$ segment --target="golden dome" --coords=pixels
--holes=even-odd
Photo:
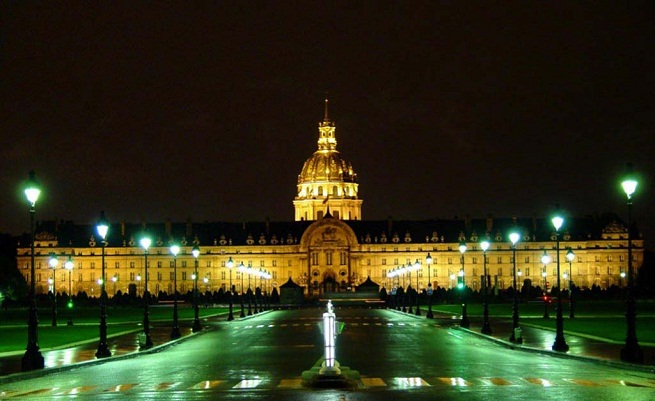
[[[319,123],[319,128],[318,149],[310,158],[306,160],[300,173],[298,179],[298,184],[317,182],[349,182],[354,183],[357,181],[357,177],[353,170],[351,163],[343,159],[340,154],[336,149],[337,143],[335,133],[336,128],[333,122],[329,120],[328,113],[328,101],[326,98],[325,103],[325,116],[323,121]]]
[[[357,176],[352,167],[351,163],[343,159],[338,151],[334,150],[330,150],[318,149],[311,157],[306,160],[298,177],[298,183],[321,182],[357,182]]]

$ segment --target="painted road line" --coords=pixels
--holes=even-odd
[[[190,390],[205,390],[215,388],[219,386],[224,381],[220,380],[208,380],[206,381],[202,381],[188,388]]]
[[[298,389],[302,388],[302,380],[301,378],[298,378],[294,379],[281,379],[277,387],[279,388],[290,389]]]
[[[385,387],[388,385],[380,378],[375,378],[364,377],[360,378],[361,383],[366,387]]]
[[[553,383],[550,381],[545,379],[537,378],[523,378],[523,380],[524,380],[532,384],[533,384],[545,387],[552,387]]]
[[[234,389],[248,389],[255,388],[263,381],[260,379],[244,379],[246,380],[241,380],[238,384],[232,387]]]
[[[443,384],[455,387],[468,387],[472,385],[472,383],[467,381],[460,377],[440,377],[436,379],[438,380],[437,381]]]
[[[129,390],[137,386],[139,384],[133,383],[131,384],[122,384],[111,387],[108,389],[104,390],[104,392],[124,392]]]
[[[393,378],[393,382],[395,386],[407,388],[408,387],[428,387],[430,386],[426,381],[419,377],[410,377],[408,378],[403,377],[399,378]]]

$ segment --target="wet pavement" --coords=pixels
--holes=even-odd
[[[481,334],[483,320],[481,316],[469,315],[470,325],[469,329],[459,329],[514,348],[521,348],[525,350],[551,354],[557,356],[597,360],[603,362],[630,365],[620,360],[620,352],[624,345],[611,340],[575,333],[566,332],[566,322],[569,318],[564,318],[564,334],[565,340],[569,347],[569,351],[565,352],[552,351],[552,347],[556,336],[555,331],[538,327],[539,322],[543,318],[521,318],[518,323],[521,330],[522,344],[513,343],[509,341],[513,328],[512,319],[490,318],[491,335]],[[636,366],[651,367],[655,372],[655,344],[645,343],[639,343],[644,355],[644,364]],[[450,318],[455,326],[459,325],[459,316],[452,316],[435,312],[435,316]],[[416,317],[425,319],[425,309],[422,316]],[[549,319],[555,320],[555,316]]]
[[[63,367],[79,363],[98,360],[95,356],[98,346],[99,338],[92,341],[60,347],[56,349],[47,350],[41,349],[46,369]],[[112,355],[109,359],[134,353],[138,353],[140,345],[139,338],[142,333],[142,328],[135,325],[135,330],[108,337],[107,343]],[[24,352],[23,350],[0,355],[0,376],[5,376],[21,372],[21,362]],[[173,342],[170,337],[172,326],[161,323],[153,322],[150,331],[150,336],[155,347],[169,344]],[[191,322],[180,323],[181,340],[192,335]],[[210,319],[220,319],[225,317],[221,315]]]
[[[512,329],[512,319],[495,318],[490,320],[492,335],[481,334],[482,320],[481,316],[469,316],[471,324],[469,329],[459,329],[474,335],[514,348],[519,348],[529,351],[544,353],[560,357],[568,357],[593,360],[625,367],[633,366],[642,370],[655,371],[655,344],[640,344],[644,355],[644,365],[628,365],[620,360],[621,343],[564,332],[566,341],[570,348],[568,352],[558,352],[550,350],[556,337],[554,331],[532,326],[538,324],[538,319],[523,318],[520,322],[523,344],[513,344],[509,340]],[[73,345],[54,350],[42,350],[47,370],[97,360],[95,356],[98,343],[97,339],[91,342]],[[133,331],[108,338],[108,344],[113,358],[139,353],[139,336],[142,332],[140,328]],[[0,355],[0,377],[21,372],[21,361],[24,351]],[[155,347],[171,344],[171,326],[154,323],[150,333]],[[459,325],[458,317],[435,312],[435,322],[439,320],[446,325],[451,320],[454,327]],[[183,339],[193,335],[190,324],[182,324],[180,329]],[[226,314],[210,318],[210,320],[225,320]],[[423,309],[423,316],[413,316],[417,319],[427,320]],[[397,311],[397,313],[412,316],[407,313]]]

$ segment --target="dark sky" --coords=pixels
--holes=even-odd
[[[20,186],[33,168],[45,189],[37,206],[37,220],[60,219],[86,223],[95,221],[103,209],[111,221],[183,221],[189,216],[195,221],[292,220],[297,177],[303,163],[315,150],[325,91],[329,92],[331,117],[336,123],[338,148],[359,174],[364,219],[418,219],[463,217],[548,215],[557,203],[573,216],[613,211],[626,216],[625,200],[618,183],[626,162],[631,161],[643,176],[634,205],[634,216],[654,244],[655,218],[653,179],[655,172],[655,13],[652,2],[390,2],[383,1],[159,2],[40,2],[8,1],[0,2],[0,186],[0,231],[18,234],[29,230],[28,207]]]

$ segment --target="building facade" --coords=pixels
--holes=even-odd
[[[305,288],[305,294],[310,296],[335,291],[349,291],[369,278],[388,290],[396,286],[453,288],[461,270],[467,285],[474,290],[480,290],[486,265],[488,282],[500,290],[514,286],[514,266],[516,266],[519,287],[529,282],[534,286],[551,288],[557,281],[557,261],[559,257],[562,287],[566,288],[572,283],[583,288],[627,285],[628,260],[628,230],[619,218],[612,214],[579,218],[567,218],[559,234],[559,254],[557,254],[555,231],[549,220],[534,218],[492,218],[408,221],[398,220],[362,220],[356,172],[336,149],[335,124],[329,120],[326,100],[324,121],[319,124],[318,150],[304,163],[298,178],[297,194],[294,199],[295,221],[242,223],[216,222],[211,223],[171,222],[144,224],[115,223],[110,226],[104,249],[106,290],[110,298],[118,291],[144,293],[146,269],[148,289],[153,295],[161,292],[172,293],[175,274],[179,293],[190,291],[194,285],[193,276],[197,269],[199,291],[227,290],[232,284],[238,293],[258,287],[267,292],[291,279]],[[37,294],[48,291],[99,296],[103,247],[93,225],[82,225],[69,222],[39,222],[35,233],[35,277]],[[30,241],[23,241],[17,248],[17,266],[30,283]],[[636,273],[643,261],[643,240],[635,231],[632,243],[633,268]],[[146,251],[138,245],[142,236],[149,236],[153,241],[146,259]],[[414,271],[390,277],[390,272],[410,264],[416,267]],[[507,236],[513,231],[519,232],[520,238],[514,250]],[[169,252],[172,244],[180,245],[181,252],[175,257]],[[484,238],[492,243],[484,253],[479,244]],[[52,255],[59,261],[55,269],[50,267],[49,260]],[[545,252],[552,261],[544,266],[541,259]],[[468,246],[464,254],[460,253],[459,246],[463,242]],[[270,273],[270,279],[260,278],[259,271]],[[64,269],[65,261],[73,261],[71,270]],[[193,246],[200,250],[197,260],[192,254]],[[575,255],[570,261],[565,257],[569,250]]]

